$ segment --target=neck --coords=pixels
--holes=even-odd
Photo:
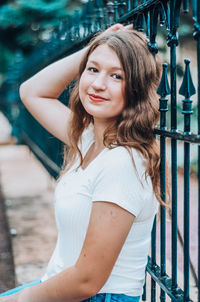
[[[94,120],[94,139],[95,137],[94,149],[100,149],[105,147],[103,143],[103,137],[104,132],[108,127],[113,125],[113,121],[102,121],[95,119]]]

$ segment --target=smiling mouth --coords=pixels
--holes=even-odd
[[[96,102],[104,102],[108,100],[100,96],[92,94],[89,94],[89,97],[91,101]]]

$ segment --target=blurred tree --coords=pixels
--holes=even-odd
[[[48,39],[51,33],[59,24],[61,20],[65,20],[67,15],[72,14],[75,9],[79,8],[82,4],[82,0],[34,0],[30,1],[24,0],[1,0],[0,9],[0,73],[4,74],[6,72],[8,64],[12,63],[15,53],[20,49],[23,55],[28,55],[32,50],[36,46],[41,42]]]

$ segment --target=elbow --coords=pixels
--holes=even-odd
[[[24,82],[20,85],[19,89],[19,93],[21,100],[24,104],[28,103],[31,99],[36,97],[36,91],[35,93],[36,87],[28,80]]]
[[[87,299],[94,296],[99,293],[99,292],[104,285],[107,280],[108,275],[106,277],[104,273],[102,274],[98,274],[98,270],[96,269],[92,266],[91,267],[87,266],[81,266],[77,263],[74,267],[75,273],[76,274],[79,286],[78,285],[80,292],[80,296],[81,296],[85,299]]]
[[[27,95],[28,95],[26,86],[25,82],[21,84],[19,88],[19,92],[20,98],[23,103],[25,103],[26,99],[27,99]]]
[[[99,284],[101,283],[98,277],[93,275],[94,274],[86,274],[86,272],[82,273],[84,274],[79,273],[79,278],[78,276],[79,282],[78,281],[79,285],[80,296],[85,299],[87,299],[94,296],[99,292],[103,285],[104,284]]]
[[[85,298],[83,299],[87,299],[96,295],[96,293],[97,295],[100,289],[91,282],[92,283],[88,282],[87,284],[84,284],[82,285],[81,294],[82,292],[81,296]]]
[[[82,290],[81,290],[85,298],[86,299],[94,296],[99,293],[99,292],[103,286],[105,282],[103,283],[101,282],[97,276],[93,276],[92,278],[90,277],[87,278],[87,277],[81,282],[82,286],[81,285]]]

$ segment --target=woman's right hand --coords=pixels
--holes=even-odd
[[[106,29],[105,32],[110,32],[120,30],[132,30],[133,28],[133,24],[124,25],[119,23],[117,23],[113,25]]]

